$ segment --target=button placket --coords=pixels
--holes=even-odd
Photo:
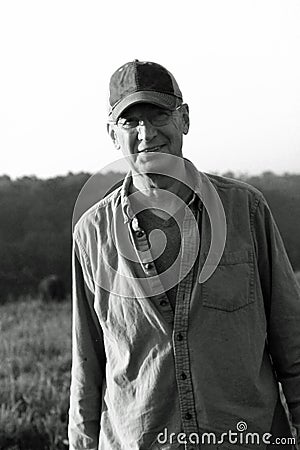
[[[157,288],[159,284],[161,288],[160,290],[163,292],[163,290],[156,267],[153,261],[146,232],[139,226],[138,220],[135,216],[131,222],[130,231],[136,248],[139,261],[142,267],[144,272],[149,278],[149,286],[153,285],[154,288]],[[166,293],[163,293],[150,298],[161,313],[165,319],[169,323],[173,323],[174,314]],[[154,293],[157,289],[153,289]]]
[[[179,285],[177,293],[173,340],[174,348],[175,366],[177,383],[179,394],[179,400],[184,431],[187,435],[193,433],[198,433],[198,428],[192,382],[190,368],[188,341],[188,331],[189,309],[193,279],[193,271],[192,269]],[[190,226],[190,219],[186,218],[192,216],[185,216],[183,227],[183,238],[182,269],[184,270],[187,266],[191,257],[194,257],[196,249],[194,244],[195,236],[193,236],[194,228]],[[196,448],[188,445],[187,449]]]
[[[132,220],[130,229],[137,252],[138,258],[142,266],[145,273],[152,276],[156,274],[155,266],[153,262],[146,233],[139,225],[136,216]]]
[[[166,294],[162,293],[163,294],[152,297],[153,302],[154,300],[155,305],[164,317],[167,322],[171,324],[172,322],[173,324],[174,316],[173,310]]]

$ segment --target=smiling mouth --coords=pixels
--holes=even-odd
[[[147,148],[143,150],[139,151],[139,153],[146,153],[155,152],[159,152],[163,146],[164,145],[159,145],[161,146],[150,147],[152,148]]]

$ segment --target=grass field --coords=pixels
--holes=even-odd
[[[0,327],[1,335],[0,358],[0,450],[59,450],[68,448],[67,437],[67,416],[69,405],[69,395],[71,356],[71,302],[67,301],[60,304],[55,303],[47,305],[38,300],[26,299],[19,302],[7,304],[0,306]]]

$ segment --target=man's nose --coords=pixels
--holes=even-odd
[[[156,127],[152,125],[150,121],[146,119],[142,119],[144,120],[141,120],[138,126],[138,139],[140,140],[149,141],[153,139],[157,134],[157,129]]]

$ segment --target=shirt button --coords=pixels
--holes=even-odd
[[[186,380],[187,378],[187,374],[186,376],[185,372],[182,372],[180,376],[180,377],[182,380]]]
[[[187,420],[191,420],[192,418],[192,416],[189,412],[185,414],[185,419]]]
[[[177,341],[182,341],[183,339],[183,335],[180,333],[178,333],[177,336]]]
[[[145,263],[144,266],[146,270],[151,270],[153,268],[153,264],[151,263]]]
[[[139,238],[143,237],[145,233],[144,232],[144,231],[140,229],[136,231],[136,235],[138,239]]]
[[[166,300],[161,300],[160,303],[161,306],[166,306],[168,304]]]

